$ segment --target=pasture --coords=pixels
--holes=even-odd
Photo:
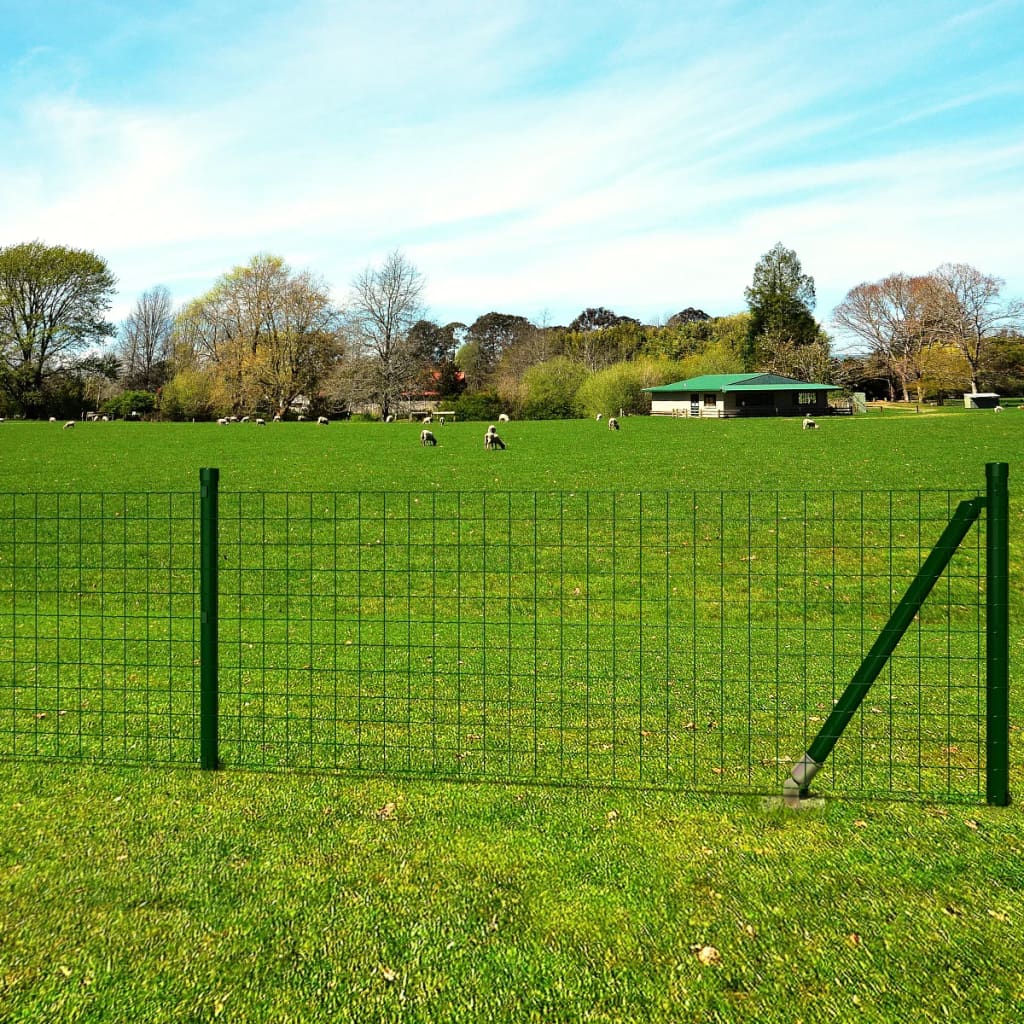
[[[9,811],[0,830],[6,908],[0,913],[0,1016],[16,1019],[117,1020],[212,1019],[243,1020],[770,1020],[1015,1019],[1024,1007],[1019,946],[1012,945],[1023,914],[1022,821],[1017,809],[837,801],[800,817],[762,808],[759,799],[601,788],[524,785],[231,771],[210,777],[190,770],[10,762],[0,764]],[[933,488],[980,490],[985,461],[1009,461],[1014,494],[1024,414],[889,413],[823,421],[819,431],[802,432],[798,421],[684,421],[627,419],[617,434],[594,422],[503,424],[507,451],[483,451],[483,424],[446,424],[435,449],[420,447],[418,424],[83,424],[65,433],[57,424],[0,423],[0,491],[95,492],[196,491],[199,466],[219,466],[223,491],[236,493],[239,530],[247,492],[433,495],[444,505],[455,493],[591,495]],[[1021,653],[1019,587],[1013,588],[1013,656]],[[1012,562],[1020,565],[1019,510],[1011,503]],[[1014,768],[1010,790],[1020,791],[1023,773]],[[242,580],[228,598],[243,601]]]

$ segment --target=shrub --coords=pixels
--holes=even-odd
[[[656,359],[640,359],[634,361],[618,363],[593,375],[580,388],[578,396],[579,406],[586,415],[593,416],[600,412],[606,415],[617,415],[621,409],[625,414],[647,414],[650,409],[650,399],[642,389],[685,378],[679,363],[672,360]]]
[[[575,417],[580,415],[580,408],[577,402],[577,394],[589,376],[589,372],[584,365],[565,356],[559,356],[533,366],[525,373],[523,380],[524,401],[523,416],[528,419],[550,419]]]
[[[131,418],[133,412],[141,415],[151,412],[156,404],[155,394],[145,391],[126,391],[118,395],[104,401],[100,407],[101,412],[114,418],[123,419]]]
[[[208,377],[200,372],[191,370],[183,370],[164,386],[161,394],[160,409],[163,418],[173,420],[207,419],[211,417],[212,407],[211,385]]]
[[[462,394],[454,404],[453,408],[458,420],[473,421],[485,421],[494,420],[502,411],[502,402],[498,395],[491,391],[482,391],[478,392]]]

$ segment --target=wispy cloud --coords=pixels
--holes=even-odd
[[[406,249],[428,279],[428,297],[438,318],[470,320],[493,307],[566,321],[585,305],[603,304],[649,320],[693,303],[716,313],[737,311],[756,259],[778,239],[795,248],[817,283],[822,318],[859,281],[899,269],[925,270],[950,258],[975,262],[1024,293],[1017,243],[1007,230],[1007,216],[1022,200],[1021,58],[1004,37],[1022,10],[1013,0],[976,9],[938,0],[928,22],[909,1],[862,13],[844,1],[794,15],[790,4],[721,3],[694,12],[661,2],[545,5],[536,0],[435,5],[394,0],[372,6],[312,0],[289,9],[221,1],[154,15],[134,7],[90,9],[73,15],[95,35],[33,34],[27,20],[0,48],[7,99],[0,99],[0,129],[17,143],[0,153],[0,245],[35,237],[89,247],[106,255],[121,280],[121,306],[158,281],[186,299],[259,250],[275,251],[322,274],[343,294],[353,274],[397,246]]]

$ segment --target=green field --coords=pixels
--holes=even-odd
[[[0,1020],[141,1020],[626,1020],[1017,1019],[1024,1010],[1020,944],[1022,823],[1017,809],[837,801],[801,817],[764,809],[757,797],[703,797],[602,787],[601,782],[669,782],[640,772],[644,742],[673,753],[679,726],[698,758],[684,710],[664,714],[660,690],[642,722],[620,700],[645,679],[623,650],[697,646],[696,621],[632,636],[625,623],[669,605],[670,584],[601,561],[652,544],[642,519],[614,511],[724,491],[728,501],[760,508],[766,494],[815,491],[792,547],[825,528],[832,583],[844,576],[842,510],[850,493],[930,488],[977,493],[988,461],[1010,462],[1013,493],[1024,416],[951,412],[836,418],[807,433],[794,421],[683,421],[627,419],[617,435],[592,422],[507,424],[507,451],[484,452],[481,424],[446,424],[437,449],[419,447],[417,424],[246,425],[0,424],[0,486],[12,511],[38,490],[58,514],[35,529],[34,545],[72,508],[75,547],[88,551],[93,511],[124,520],[140,499],[109,497],[127,492],[196,492],[200,465],[221,468],[223,546],[239,559],[221,587],[229,622],[222,663],[243,682],[225,697],[235,717],[227,749],[241,751],[247,699],[271,700],[257,765],[336,766],[339,735],[320,736],[317,697],[344,703],[351,691],[309,675],[327,651],[333,678],[391,677],[392,689],[359,696],[391,701],[365,717],[367,734],[389,729],[398,763],[420,779],[252,772],[234,769],[211,778],[187,769],[6,762],[0,766],[10,809],[0,830],[0,867],[7,899],[0,917]],[[716,641],[767,615],[716,668],[734,691],[756,663],[781,668],[777,636],[814,606],[833,614],[838,602],[804,591],[762,596],[756,588],[797,579],[787,536],[763,543],[748,526],[734,549],[777,557],[776,575],[757,580],[747,564],[742,601],[722,588],[698,610],[722,622]],[[490,594],[496,581],[507,608],[543,609],[547,633],[519,635],[522,617],[507,610],[496,623],[521,661],[447,666],[480,720],[453,722],[433,665],[426,691],[411,661],[452,647],[435,620],[426,631],[412,608]],[[512,772],[520,714],[549,698],[585,661],[588,695],[568,721],[564,691],[557,695],[562,735],[586,733],[584,750],[623,751],[620,772],[593,766]],[[583,539],[557,550],[598,581],[585,614],[576,597],[545,598],[556,567],[519,594],[516,504],[524,493],[557,496],[559,530]],[[338,547],[337,514],[357,491],[365,496],[353,549],[398,543],[408,583],[395,599],[382,564],[367,561],[359,592],[335,588],[327,617],[309,608],[319,576],[339,567],[317,559]],[[477,545],[486,563],[426,574],[413,555],[441,521],[465,552],[481,500],[506,521],[497,544]],[[44,654],[64,695],[100,694],[90,672],[108,670],[114,655],[92,656],[81,631],[67,660],[58,645]],[[81,600],[61,610],[60,562],[44,595],[31,597],[35,622],[63,619],[63,629],[87,619]],[[507,785],[422,779],[437,770],[454,752],[462,775],[489,757]],[[162,571],[160,532],[172,517],[147,514],[145,535],[121,526],[120,551],[146,548]],[[372,636],[390,602],[409,625],[395,653]],[[181,614],[144,602],[124,622],[166,622],[168,649]],[[33,727],[37,753],[48,754],[59,722],[57,706]],[[818,668],[848,679],[850,659],[832,629],[832,659]],[[109,718],[140,713],[127,697],[102,695]],[[616,695],[601,691],[601,657],[615,658]],[[346,629],[353,628],[366,662],[346,665]],[[531,779],[590,779],[587,788],[526,786]],[[123,596],[139,593],[126,553],[118,587]],[[140,662],[156,645],[123,627],[120,651],[137,638]],[[1020,564],[1019,513],[1011,503],[1012,565]],[[945,701],[961,691],[945,657]],[[241,563],[262,548],[259,573],[247,578]],[[977,646],[976,613],[962,612],[970,642]],[[903,555],[912,562],[926,538],[913,534]],[[474,580],[472,593],[449,591],[450,579]],[[747,685],[745,714],[766,705]],[[780,716],[759,721],[757,736],[768,737]],[[686,566],[700,578],[706,567],[693,552]],[[1020,621],[1020,588],[1013,588],[1012,623]],[[246,651],[281,649],[279,663]],[[471,600],[459,620],[478,627]],[[1011,654],[1019,660],[1022,634],[1014,627]],[[526,685],[494,689],[494,676]],[[313,511],[330,494],[331,517]],[[462,638],[468,652],[491,650]]]

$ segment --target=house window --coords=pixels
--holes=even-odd
[[[717,405],[717,395],[714,393],[705,393],[704,396],[703,403],[705,407],[713,407]]]
[[[811,392],[800,392],[798,395],[798,404],[803,405],[814,405],[816,400],[815,397],[815,393]]]

